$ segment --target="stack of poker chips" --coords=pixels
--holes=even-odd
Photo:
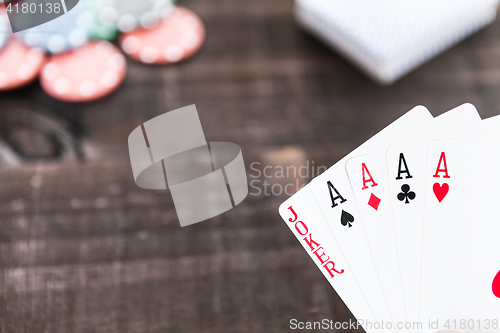
[[[147,64],[169,64],[181,61],[195,54],[201,47],[205,38],[205,30],[202,22],[196,14],[185,8],[175,5],[169,0],[152,0],[148,1],[126,0],[81,0],[71,9],[63,8],[65,14],[45,23],[14,33],[9,20],[15,19],[15,11],[20,9],[25,2],[32,3],[33,1],[22,0],[14,4],[0,4],[0,91],[15,89],[26,85],[39,78],[41,86],[46,93],[57,99],[69,102],[89,102],[105,96],[116,90],[124,80],[126,72],[126,61],[120,50],[111,42],[116,40],[124,52],[132,59]],[[43,9],[47,4],[40,0],[37,8]],[[5,10],[10,13],[7,17]]]

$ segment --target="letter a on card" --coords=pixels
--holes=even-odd
[[[371,187],[374,187],[378,185],[374,180],[369,171],[365,163],[362,163],[362,170],[363,186],[362,188],[363,190],[368,188],[367,184],[370,183],[372,184]]]
[[[331,199],[332,203],[331,208],[337,207],[338,203],[334,202],[339,199],[341,204],[347,201],[339,192],[329,180],[327,183]],[[335,197],[333,192],[335,192]]]
[[[446,159],[445,152],[441,152],[437,168],[435,174],[432,176],[435,178],[450,178],[448,171]],[[436,181],[433,185],[433,190],[434,194],[439,202],[441,203],[448,193],[449,191],[449,184],[445,183],[441,184]]]
[[[403,153],[400,153],[399,157],[398,176],[397,174],[396,180],[400,180],[403,179],[402,174],[406,174],[406,179],[411,179],[412,177],[409,170]],[[404,165],[404,169],[402,168]]]
[[[439,173],[443,172],[444,174],[443,178],[450,178],[450,176],[448,174],[447,164],[446,161],[445,152],[441,152],[441,153],[436,171],[433,177],[438,178],[440,177]]]

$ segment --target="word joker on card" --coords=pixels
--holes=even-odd
[[[335,208],[336,207],[340,204],[342,204],[347,201],[339,192],[331,182],[332,181],[327,181],[327,185],[329,190],[330,196],[332,203],[331,208]],[[347,226],[350,228],[355,219],[354,218],[351,214],[343,210],[342,211],[341,216],[341,220],[340,221],[343,226]],[[339,200],[339,203],[336,203],[336,200]]]
[[[432,176],[435,178],[444,178],[448,179],[449,178],[446,159],[445,152],[441,152],[437,168],[435,174]],[[433,184],[433,191],[438,201],[441,202],[445,198],[449,191],[449,187],[448,183],[439,184],[438,182]]]
[[[335,268],[335,264],[325,252],[321,244],[317,242],[312,239],[312,233],[310,233],[306,224],[302,221],[298,220],[298,215],[291,206],[287,208],[292,212],[294,218],[289,218],[289,222],[295,224],[295,229],[301,236],[305,236],[302,240],[308,245],[310,252],[315,254],[319,261],[321,266],[327,271],[332,279],[336,274],[343,274],[345,269],[338,270]]]
[[[365,163],[362,163],[362,177],[363,183],[362,190],[370,189],[369,188],[368,184],[372,183],[371,184],[370,187],[374,187],[378,186],[378,185],[373,178]],[[381,199],[376,196],[375,194],[371,193],[368,203],[369,207],[370,206],[376,210],[378,210],[379,204],[380,206]]]

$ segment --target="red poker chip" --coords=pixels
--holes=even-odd
[[[175,6],[170,15],[163,19],[158,25],[151,29],[136,30],[131,32],[122,34],[120,38],[120,44],[125,53],[135,60],[148,64],[165,64],[178,62],[191,56],[201,48],[205,39],[205,29],[202,21],[195,13],[183,7]]]
[[[106,41],[92,42],[72,51],[60,54],[53,55],[44,67],[41,74],[40,81],[42,87],[46,93],[57,99],[70,102],[84,102],[96,100],[109,94],[118,88],[123,81],[126,73],[126,62],[124,57],[117,47]]]
[[[47,59],[43,50],[39,48],[32,48],[13,38],[12,37],[0,52],[0,90],[8,90],[18,88],[26,85],[35,80],[38,76],[43,66]]]

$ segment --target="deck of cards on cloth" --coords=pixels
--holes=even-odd
[[[500,115],[482,120],[474,105],[464,104],[434,118],[423,105],[413,108],[314,179],[280,206],[279,212],[284,221],[366,332],[428,332],[453,331],[471,333],[500,331],[500,208]]]

